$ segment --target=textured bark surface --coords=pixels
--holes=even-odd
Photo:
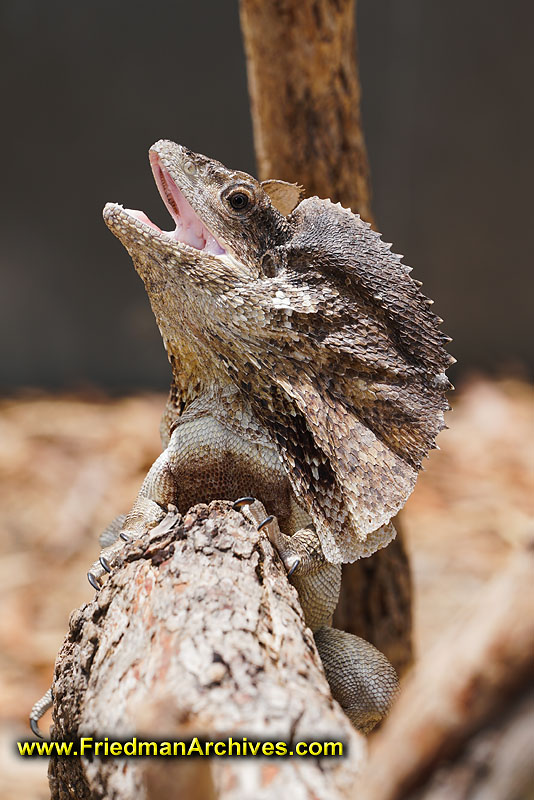
[[[370,198],[369,170],[360,113],[360,87],[357,67],[354,0],[315,0],[303,3],[299,0],[240,0],[241,24],[244,38],[255,145],[259,174],[262,179],[277,178],[302,184],[307,194],[339,201],[373,223]],[[412,584],[409,562],[400,530],[397,540],[371,558],[345,566],[340,601],[334,623],[337,627],[365,638],[386,654],[401,676],[413,660],[412,635]]]
[[[337,200],[371,222],[369,172],[360,115],[360,92],[356,56],[354,0],[314,0],[308,3],[297,0],[240,0],[241,24],[244,38],[256,153],[260,178],[277,178],[303,184],[307,194]]]
[[[331,798],[345,796],[361,766],[365,744],[331,696],[310,631],[305,627],[298,599],[268,541],[225,502],[196,507],[183,518],[172,514],[142,539],[125,547],[124,565],[112,574],[93,602],[72,613],[69,633],[57,660],[54,684],[55,706],[52,737],[62,739],[81,736],[183,740],[195,736],[285,740],[345,740],[350,757],[341,759],[126,759],[52,759],[49,774],[53,798],[149,798],[156,797],[223,798]]]
[[[368,762],[361,778],[360,797],[364,800],[476,800],[525,800],[534,796],[534,728],[532,724],[534,709],[532,674],[534,650],[534,585],[534,548],[533,544],[529,549],[515,553],[506,569],[490,583],[473,608],[438,643],[420,662],[388,719],[372,743]]]

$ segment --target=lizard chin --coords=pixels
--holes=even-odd
[[[196,213],[166,169],[162,165],[157,154],[151,153],[151,165],[157,187],[164,202],[175,224],[174,231],[164,231],[151,221],[144,211],[132,209],[122,209],[125,213],[172,241],[188,246],[212,255],[220,256],[226,254],[226,250],[222,247]]]

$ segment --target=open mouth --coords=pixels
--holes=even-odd
[[[189,203],[180,189],[162,164],[157,153],[150,151],[150,161],[156,184],[162,198],[175,224],[174,230],[168,231],[162,231],[142,210],[124,209],[125,212],[149,227],[172,240],[186,245],[213,255],[222,255],[226,252],[205,225]]]

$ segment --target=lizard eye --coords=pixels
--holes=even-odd
[[[225,193],[224,198],[230,207],[231,210],[240,214],[247,212],[252,208],[254,201],[254,196],[252,191],[246,186],[239,186],[231,189]]]
[[[245,210],[248,206],[250,202],[250,199],[247,194],[238,191],[229,196],[229,201],[233,209],[239,211]]]

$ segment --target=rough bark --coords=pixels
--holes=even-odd
[[[124,549],[124,564],[112,574],[93,602],[72,613],[69,633],[57,660],[54,684],[55,709],[52,738],[65,739],[89,736],[104,738],[187,739],[194,736],[284,740],[345,740],[350,754],[348,758],[311,759],[283,758],[237,760],[185,758],[155,759],[52,758],[49,774],[53,798],[154,798],[158,797],[219,798],[341,798],[353,782],[362,762],[364,743],[331,696],[310,631],[305,627],[298,599],[268,541],[226,503],[215,502],[209,506],[198,506],[182,518],[171,514],[154,531]]]
[[[261,179],[278,178],[302,184],[307,194],[339,201],[373,223],[370,198],[369,170],[360,111],[360,88],[356,53],[355,0],[240,0],[240,6],[258,170]],[[344,579],[334,625],[370,641],[387,655],[401,675],[413,660],[411,599],[412,591],[410,567],[400,530],[396,541],[372,557],[344,567]]]
[[[278,178],[302,184],[308,194],[333,198],[372,222],[368,164],[360,115],[360,89],[356,60],[354,0],[314,0],[308,3],[297,0],[240,0],[241,24],[244,37],[255,144],[259,173],[262,178]]]
[[[359,796],[362,800],[477,800],[526,800],[534,795],[534,728],[532,724],[534,709],[532,674],[534,650],[534,585],[534,544],[529,550],[517,552],[506,569],[490,583],[472,610],[439,641],[437,647],[423,658],[406,685],[398,703],[371,745],[370,756],[361,780]]]

